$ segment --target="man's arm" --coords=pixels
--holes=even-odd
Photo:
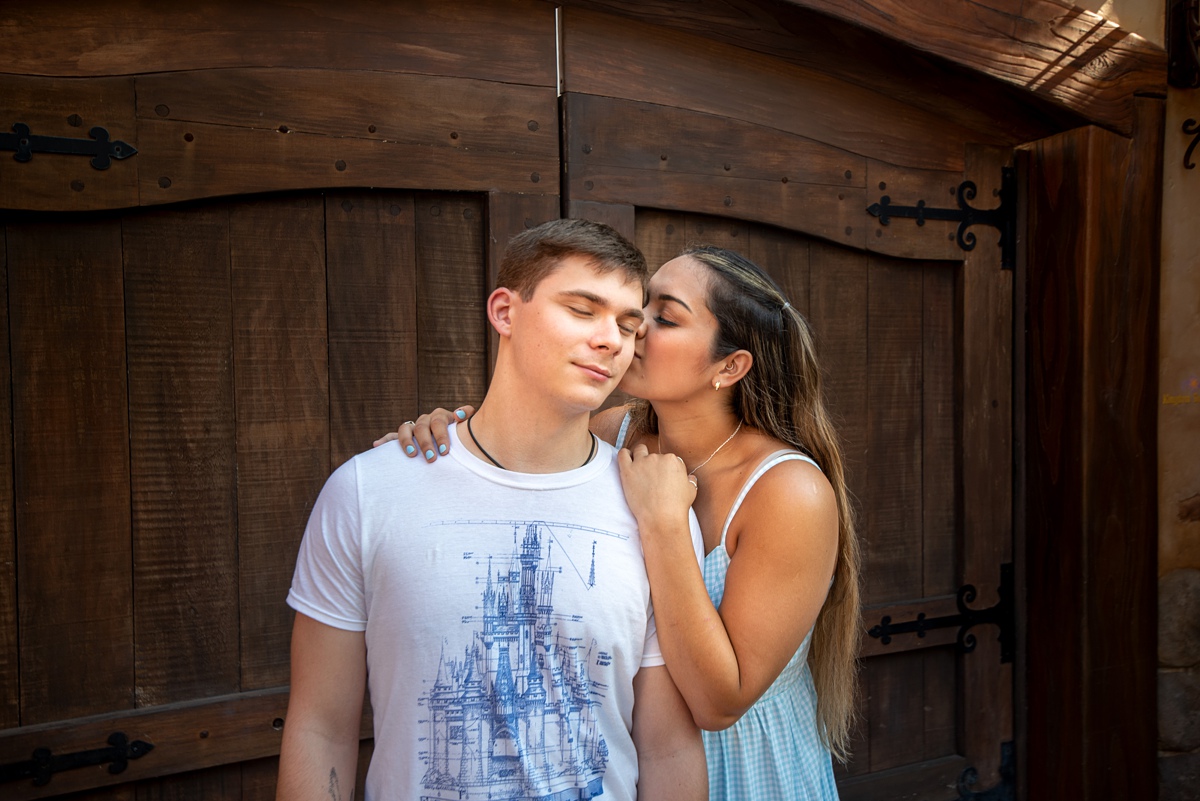
[[[297,612],[293,629],[291,648],[291,687],[282,741],[276,801],[350,801],[354,798],[359,739],[366,674],[365,633],[336,629]]]
[[[707,766],[700,732],[665,666],[640,669],[633,680],[634,701],[632,736],[638,755],[639,772],[638,797],[654,801],[706,801],[708,794]]]

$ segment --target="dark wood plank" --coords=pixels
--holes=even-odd
[[[960,797],[956,785],[957,780],[967,766],[966,760],[959,756],[948,756],[911,765],[844,780],[839,783],[839,796],[842,801],[878,801],[885,798],[889,801],[949,801]]]
[[[496,287],[499,268],[510,240],[519,233],[544,222],[559,218],[560,197],[552,195],[540,195],[491,192],[488,196],[487,219],[488,232],[485,244],[486,249],[487,269],[484,291],[489,293]],[[493,370],[498,344],[498,335],[489,323],[487,327],[488,345],[488,372],[489,380]],[[480,399],[462,399],[476,404]],[[632,231],[628,236],[632,239]]]
[[[870,773],[870,698],[869,675],[860,667],[857,675],[856,712],[850,746],[850,760],[844,764],[834,761],[835,780],[843,787],[845,780]]]
[[[674,107],[772,128],[863,156],[879,158],[908,167],[956,171],[962,168],[962,146],[973,140],[996,141],[937,115],[909,106],[882,93],[844,82],[809,68],[780,63],[778,59],[681,32],[568,7],[562,14],[564,77],[566,91]],[[713,91],[714,86],[738,87],[736,91]]]
[[[676,0],[566,0],[560,4],[629,17],[660,26],[674,28],[764,54],[868,88],[946,118],[971,129],[1015,143],[1033,141],[1054,132],[1078,126],[1080,119],[1070,112],[1032,101],[1025,89],[996,82],[988,90],[986,103],[980,103],[979,75],[908,47],[903,38],[897,39],[845,23],[801,6],[769,0],[696,0],[688,3],[687,14],[681,14]]]
[[[334,7],[308,0],[300,4],[270,0],[250,5],[232,0],[199,0],[183,15],[163,5],[80,7],[68,0],[49,0],[35,8],[6,10],[6,24],[0,32],[0,72],[69,76],[130,74],[262,65],[278,68],[336,68],[452,75],[553,88],[556,79],[553,6],[531,0],[512,0],[466,5],[423,0],[381,6],[369,0],[347,0]]]
[[[875,159],[868,159],[866,165],[866,208],[887,197],[893,206],[915,206],[922,202],[929,208],[958,209],[957,189],[963,178],[962,173],[942,170],[922,170],[899,166]],[[893,218],[885,226],[874,216],[857,222],[866,228],[863,239],[867,250],[901,258],[915,259],[962,260],[964,253],[956,239],[957,222],[949,221],[925,220],[921,226],[913,218]],[[981,194],[969,204],[973,208],[986,209],[996,207],[999,199]]]
[[[809,313],[810,243],[808,238],[767,226],[755,226],[749,232],[748,241],[741,243],[737,250],[766,271],[779,285],[785,296],[795,309],[807,317]]]
[[[396,427],[398,415],[414,416],[420,410],[417,405],[417,330],[415,252],[415,206],[411,193],[331,192],[325,198],[329,346],[330,464],[335,467],[355,454],[368,449],[380,434]]]
[[[416,202],[417,254],[418,373],[421,378],[418,395],[418,410],[427,410],[439,407],[453,408],[465,402],[477,402],[484,397],[487,376],[488,326],[484,305],[489,290],[485,286],[487,267],[484,243],[484,204],[480,196],[440,194],[420,196]]]
[[[636,210],[633,205],[579,200],[569,203],[569,214],[572,219],[586,219],[607,224],[632,241],[636,238]]]
[[[864,667],[868,677],[870,720],[870,768],[872,772],[918,763],[923,759],[925,750],[924,736],[925,700],[924,653],[917,651],[877,657],[868,660]]]
[[[234,764],[168,777],[149,780],[136,784],[136,796],[138,801],[243,801],[242,770],[239,765]]]
[[[924,760],[955,754],[957,741],[957,694],[950,690],[957,684],[957,657],[955,648],[929,649],[923,652],[924,666]]]
[[[869,568],[865,575],[863,601],[868,604],[917,597],[922,594],[923,572],[920,560],[912,557],[922,551],[921,468],[921,391],[922,347],[921,314],[923,273],[921,267],[872,257],[868,273],[867,368],[867,450],[875,468],[868,472],[869,497],[863,520],[864,543]]]
[[[13,449],[11,367],[9,341],[9,308],[7,302],[0,304],[0,375],[9,377],[8,389],[0,391],[0,730],[20,724],[20,709],[17,590],[17,566],[13,494]],[[8,298],[7,242],[6,228],[0,225],[0,291],[3,297]]]
[[[957,323],[956,280],[959,269],[957,264],[925,264],[923,277],[922,346],[922,461],[923,595],[953,593],[958,587],[958,550],[957,501],[959,466],[958,434],[960,421],[956,404],[957,338],[962,330]]]
[[[277,787],[278,767],[278,757],[270,757],[269,758],[243,762],[240,765],[242,773],[242,794],[241,801],[275,801]]]
[[[749,225],[743,221],[713,216],[689,215],[686,221],[684,236],[685,235],[687,246],[700,245],[710,245],[735,250],[744,245],[748,240]]]
[[[147,205],[197,198],[285,189],[369,186],[408,189],[490,190],[558,194],[558,128],[555,90],[453,78],[365,73],[336,73],[336,85],[325,70],[228,70],[139,79],[140,201]]]
[[[871,0],[850,6],[831,0],[788,0],[793,3],[908,43],[913,47],[1034,93],[1104,126],[1128,135],[1133,130],[1135,117],[1134,100],[1138,94],[1164,95],[1166,79],[1166,55],[1162,48],[1088,10],[1048,0],[991,0],[984,4],[960,0],[903,0]]]
[[[1155,704],[1155,657],[1157,486],[1154,472],[1128,466],[1156,464],[1156,423],[1159,399],[1157,358],[1158,309],[1159,214],[1145,199],[1160,196],[1162,102],[1139,103],[1136,136],[1128,141],[1092,127],[1035,144],[1029,178],[1029,305],[1027,438],[1027,579],[1029,608],[1037,610],[1039,625],[1028,627],[1028,775],[1030,798],[1049,798],[1073,778],[1084,797],[1100,799],[1152,797],[1156,789],[1155,720],[1144,712]],[[1047,756],[1034,751],[1057,736],[1066,742],[1056,774]],[[1052,651],[1044,628],[1070,630]],[[1055,536],[1053,556],[1033,545]],[[1089,204],[1061,204],[1063,197],[1088,196]]]
[[[25,123],[33,136],[53,136],[90,141],[89,132],[93,127],[105,128],[111,141],[123,141],[138,148],[134,84],[133,79],[105,77],[80,80],[4,75],[0,80],[0,132],[9,134],[14,122]],[[139,156],[112,161],[108,169],[98,170],[92,167],[88,156],[34,153],[28,162],[17,162],[9,152],[0,159],[0,208],[40,210],[75,211],[130,207],[138,204]],[[23,74],[25,69],[11,70]]]
[[[131,577],[129,445],[120,223],[110,220],[87,222],[10,225],[7,231],[12,362],[17,555],[22,724],[130,707],[134,702],[133,606]]]
[[[824,388],[828,407],[842,443],[847,485],[851,492],[860,538],[863,542],[863,578],[871,570],[866,542],[872,535],[867,526],[867,511],[873,501],[869,479],[872,461],[868,452],[868,394],[873,387],[868,374],[868,255],[815,241],[810,245],[810,322],[814,331],[819,359],[825,372]]]
[[[686,215],[682,213],[638,208],[636,215],[636,237],[635,242],[645,257],[652,273],[665,263],[678,255],[688,243],[686,237]]]
[[[874,628],[881,625],[886,616],[894,624],[916,620],[919,614],[924,614],[927,619],[956,615],[958,611],[955,594],[928,597],[895,603],[872,604],[864,607],[862,613],[863,637],[859,656],[865,658],[911,650],[933,648],[955,643],[957,636],[957,627],[931,629],[920,636],[916,633],[891,634],[889,643],[884,644],[881,637],[873,637],[868,633]]]
[[[34,749],[53,742],[55,754],[102,747],[113,730],[125,732],[127,736],[154,744],[156,749],[141,758],[129,761],[124,772],[114,775],[102,769],[67,771],[56,774],[50,784],[38,788],[30,783],[15,783],[5,788],[7,801],[41,798],[202,770],[277,755],[287,706],[287,688],[242,693],[201,700],[98,715],[0,731],[0,765],[28,759]]]
[[[137,633],[135,647],[139,707],[237,691],[239,683],[238,576],[228,210],[224,208],[143,214],[122,221],[129,390],[130,459]]]
[[[1012,272],[1000,269],[997,231],[987,228],[978,232],[978,246],[964,259],[960,284],[962,296],[962,494],[964,535],[962,543],[962,583],[977,587],[976,608],[987,608],[998,601],[999,566],[1012,560],[1012,310]],[[995,786],[1000,780],[1000,743],[1012,738],[1012,665],[1000,665],[1000,647],[995,637],[978,635],[978,648],[962,665],[964,755],[978,771],[980,789]],[[980,197],[988,197],[999,188],[1002,167],[1011,161],[1011,150],[982,148],[969,148],[967,177],[977,183]]]
[[[292,615],[285,602],[298,547],[310,509],[330,470],[324,222],[324,205],[319,196],[242,202],[230,207],[230,246],[233,294],[234,361],[237,445],[242,689],[257,689],[285,684],[288,676],[288,649]]]

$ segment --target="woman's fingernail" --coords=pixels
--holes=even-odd
[[[405,451],[410,456],[414,454],[416,450],[414,446],[410,444],[405,447]]]
[[[465,419],[466,418],[466,414],[464,411],[460,410],[456,410],[455,413],[457,417],[461,420]]]
[[[447,446],[444,444],[440,444],[438,449],[439,453],[440,454],[444,455],[445,454],[447,450]]]
[[[428,460],[432,460],[434,457],[434,452],[431,450],[427,450],[425,453],[425,458]]]

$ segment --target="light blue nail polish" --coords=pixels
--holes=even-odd
[[[410,456],[414,454],[416,450],[414,446],[410,444],[405,447],[405,451]]]
[[[439,453],[440,454],[444,455],[445,454],[447,450],[447,446],[444,444],[440,444],[438,449]]]
[[[455,413],[457,417],[461,420],[465,419],[466,418],[466,414],[464,411],[460,410],[456,410]]]
[[[427,450],[425,453],[425,458],[428,460],[432,460],[434,457],[434,452],[431,450]]]

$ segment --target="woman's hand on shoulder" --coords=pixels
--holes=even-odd
[[[696,496],[697,486],[695,477],[688,474],[684,461],[674,454],[650,453],[644,444],[637,444],[632,449],[622,448],[618,455],[619,471],[626,500],[644,535],[661,527],[677,524],[681,520],[687,525],[687,513]]]
[[[378,447],[392,441],[398,441],[403,447],[405,454],[414,459],[420,453],[428,463],[436,460],[438,455],[445,455],[450,448],[449,425],[468,419],[476,412],[472,405],[464,405],[453,411],[438,408],[427,414],[423,414],[414,421],[407,421],[400,426],[396,432],[389,433],[374,442],[372,447]]]

